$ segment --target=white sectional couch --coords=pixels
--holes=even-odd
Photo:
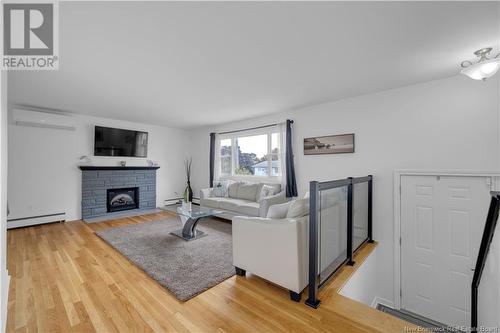
[[[235,216],[266,217],[268,209],[272,205],[283,203],[289,201],[285,193],[282,189],[280,184],[264,183],[234,182],[230,182],[227,187],[227,191],[222,196],[212,188],[202,189],[200,192],[200,206],[222,210],[224,213],[218,216],[225,218],[230,219]]]

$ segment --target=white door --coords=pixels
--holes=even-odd
[[[490,189],[491,179],[486,177],[403,176],[401,182],[401,308],[406,310],[444,324],[453,326],[470,324],[470,298],[472,277],[490,200]]]

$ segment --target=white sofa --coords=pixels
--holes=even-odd
[[[234,216],[239,216],[266,217],[270,206],[286,202],[290,200],[282,189],[280,184],[241,182],[233,182],[228,185],[227,191],[227,195],[221,197],[215,196],[213,188],[202,189],[200,192],[200,206],[217,209],[224,212],[218,216],[231,220]],[[274,188],[268,197],[262,194],[262,189],[264,185]]]
[[[233,262],[237,275],[244,276],[248,271],[289,290],[291,300],[300,301],[300,294],[308,284],[308,204],[303,204],[309,200],[306,198],[271,207],[270,215],[277,215],[271,213],[278,206],[290,206],[289,210],[282,215],[289,215],[292,205],[297,202],[302,201],[302,210],[297,217],[268,218],[235,216],[232,225],[233,245]]]
[[[307,193],[305,198],[270,207],[267,218],[234,216],[232,224],[233,248],[233,263],[237,275],[244,276],[248,271],[289,290],[291,300],[300,301],[300,294],[308,284],[309,246],[308,228],[309,224],[309,197]],[[346,238],[346,194],[341,188],[321,195],[321,252],[320,271],[326,271],[332,264],[336,266],[342,262],[345,256]]]

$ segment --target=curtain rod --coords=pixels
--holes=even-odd
[[[260,126],[249,128],[242,129],[230,131],[222,132],[216,134],[228,134],[235,133],[239,132],[252,130],[259,129],[276,126],[279,124],[277,123],[273,123],[275,124],[272,124]],[[290,120],[291,123],[293,123],[293,120]]]

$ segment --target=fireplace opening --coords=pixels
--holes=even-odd
[[[107,212],[112,212],[125,210],[136,209],[139,207],[138,187],[133,188],[107,189]]]

